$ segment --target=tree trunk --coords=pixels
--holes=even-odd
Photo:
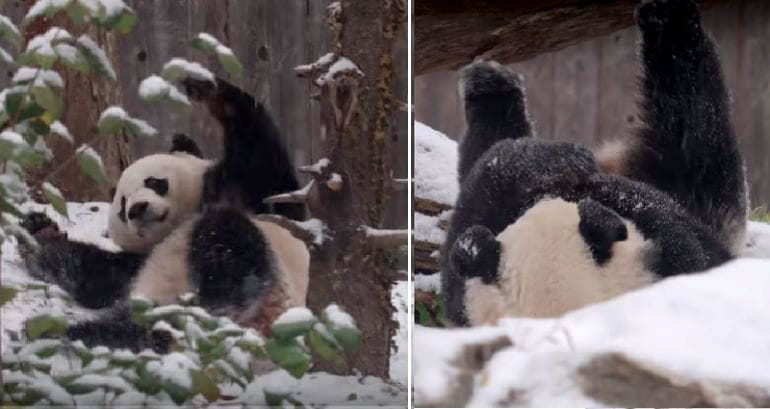
[[[337,303],[352,315],[363,334],[362,347],[348,357],[349,368],[336,368],[317,359],[315,369],[339,373],[349,372],[354,368],[367,375],[388,378],[391,341],[396,325],[392,318],[391,288],[394,282],[393,252],[401,245],[406,245],[407,230],[377,230],[382,224],[389,199],[398,186],[392,179],[391,153],[396,140],[395,115],[405,115],[394,111],[396,103],[393,97],[393,42],[406,17],[404,0],[345,0],[329,4],[329,22],[333,34],[332,45],[335,64],[324,64],[297,71],[300,75],[320,74],[315,83],[321,86],[321,158],[329,159],[303,170],[313,177],[313,185],[306,198],[312,217],[324,222],[326,239],[311,246],[310,285],[308,299],[309,307],[319,312],[331,303]],[[344,57],[353,62],[359,69],[344,66]]]
[[[551,0],[523,2],[483,0],[475,1],[416,0],[415,5],[414,32],[414,74],[418,75],[436,70],[456,69],[473,61],[479,55],[505,64],[526,60],[539,54],[558,50],[590,38],[608,34],[633,25],[633,13],[640,0]],[[701,3],[710,4],[721,0],[706,0]]]
[[[64,111],[60,121],[67,127],[76,143],[72,144],[58,137],[49,137],[48,144],[54,156],[50,162],[30,172],[29,182],[30,186],[38,186],[44,181],[51,182],[61,190],[67,200],[82,201],[111,201],[109,189],[115,185],[122,171],[131,161],[127,137],[124,133],[107,136],[98,136],[97,123],[101,112],[109,106],[122,103],[122,92],[117,83],[96,74],[83,74],[63,67],[59,63],[54,69],[61,73],[66,85],[62,95]],[[32,23],[24,32],[27,42],[37,35],[44,33],[53,26],[60,26],[68,31],[75,37],[85,33],[100,45],[112,62],[119,76],[119,67],[114,65],[116,50],[115,35],[97,27],[90,27],[86,30],[73,24],[66,16],[61,15],[53,18],[41,18]],[[108,185],[100,185],[81,171],[74,157],[76,149],[83,144],[88,144],[99,153],[104,164]],[[24,14],[34,1],[23,2]],[[41,200],[40,192],[33,192],[36,199]]]

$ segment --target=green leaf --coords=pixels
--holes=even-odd
[[[216,49],[216,51],[220,62],[227,71],[232,75],[236,77],[240,77],[243,71],[243,67],[240,62],[234,54],[228,49],[221,46]]]
[[[0,212],[5,213],[11,214],[17,217],[22,218],[24,217],[24,213],[13,204],[9,202],[4,198],[0,197]]]
[[[154,395],[161,391],[162,388],[160,378],[146,369],[147,361],[138,365],[136,371],[137,375],[137,379],[133,382],[138,390],[148,395]]]
[[[0,289],[0,306],[4,305],[10,301],[14,298],[18,291],[16,289],[9,287],[1,286]]]
[[[70,19],[75,23],[79,25],[82,25],[88,22],[88,20],[91,16],[91,10],[83,5],[80,1],[77,0],[70,2],[69,6],[67,9],[67,13]]]
[[[115,134],[121,131],[123,127],[124,123],[124,119],[116,116],[103,116],[98,123],[98,129],[100,134],[104,136],[109,135]]]
[[[354,352],[360,345],[362,337],[362,332],[358,328],[350,327],[339,327],[335,328],[330,328],[330,331],[335,338],[346,352]]]
[[[194,48],[207,53],[213,53],[218,45],[220,44],[219,41],[212,37],[203,33],[201,33],[192,40],[191,45]]]
[[[335,345],[314,329],[308,333],[308,341],[310,348],[322,358],[333,363],[337,366],[340,367],[344,366],[344,360],[342,356],[339,352],[336,345]]]
[[[311,357],[302,347],[293,340],[289,341],[274,339],[267,343],[266,349],[272,361],[298,379],[302,377],[309,368]]]
[[[45,136],[50,134],[50,126],[41,118],[33,118],[27,122],[29,126],[34,133],[34,135],[25,134],[25,140],[31,145],[29,146],[34,146],[38,135]]]
[[[45,113],[46,109],[31,99],[26,99],[17,117],[17,123],[21,122],[28,119],[33,118],[39,117]]]
[[[62,101],[50,87],[43,85],[35,85],[32,89],[32,94],[36,103],[48,111],[53,120],[59,119],[63,113],[64,105]]]
[[[201,371],[190,369],[190,375],[192,379],[194,389],[205,397],[209,402],[213,402],[219,399],[220,395],[220,391],[218,387],[211,379],[208,375]]]
[[[180,385],[165,380],[162,384],[162,388],[167,392],[172,399],[177,405],[181,405],[185,403],[188,399],[194,396],[193,391]]]
[[[122,34],[126,34],[132,31],[137,21],[137,18],[135,14],[129,10],[125,9],[122,13],[113,27],[117,31]]]
[[[98,183],[106,183],[106,178],[102,161],[98,154],[85,144],[77,150],[77,161],[81,170]]]
[[[297,336],[303,335],[307,333],[317,321],[315,317],[311,320],[281,324],[273,324],[271,328],[271,333],[275,338],[283,340],[290,340]]]
[[[17,399],[13,398],[13,402],[23,407],[28,407],[34,405],[46,396],[39,391],[33,390],[27,390],[21,398]]]
[[[64,65],[81,73],[87,74],[91,72],[91,68],[87,59],[79,49],[69,44],[58,44],[55,48],[59,56],[60,60]]]
[[[0,38],[4,38],[9,40],[12,43],[17,46],[21,44],[22,38],[21,34],[18,28],[14,25],[12,21],[5,16],[0,14]]]
[[[66,201],[60,191],[56,187],[46,181],[42,186],[42,189],[45,197],[55,210],[60,214],[68,218],[67,208]]]
[[[52,54],[43,53],[39,52],[39,49],[35,49],[31,51],[33,61],[40,67],[47,69],[51,69],[58,58],[57,54],[50,55]]]
[[[25,322],[25,330],[29,340],[35,340],[43,336],[64,335],[69,326],[68,322],[62,318],[45,315],[41,315],[30,319]]]
[[[24,98],[24,93],[17,91],[11,91],[6,95],[5,102],[5,110],[10,117],[15,117],[21,106],[22,102]]]

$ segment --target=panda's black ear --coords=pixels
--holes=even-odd
[[[595,201],[590,199],[584,199],[578,203],[578,210],[580,219],[579,226],[579,231],[589,248],[596,263],[602,265],[608,261],[612,256],[612,247],[615,242],[626,240],[628,236],[628,231],[622,219],[617,213]]]
[[[172,141],[172,145],[170,153],[179,152],[183,152],[197,157],[202,158],[202,153],[200,149],[196,143],[190,138],[187,135],[180,133],[174,135]]]

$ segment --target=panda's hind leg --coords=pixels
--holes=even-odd
[[[730,110],[730,102],[714,43],[703,30],[696,4],[691,0],[654,0],[640,5],[637,15],[642,41],[641,57],[643,66],[641,111],[643,127],[629,148],[621,166],[624,175],[653,185],[671,195],[693,215],[712,228],[727,247],[735,250],[740,247],[745,227],[748,204],[745,171],[736,138]]]
[[[274,256],[266,237],[245,214],[230,208],[214,208],[205,212],[192,229],[188,259],[190,267],[190,280],[197,292],[199,301],[203,307],[226,312],[233,307],[238,310],[254,305],[255,301],[263,299],[277,283]]]
[[[205,175],[204,204],[221,203],[242,206],[254,213],[276,213],[295,220],[305,220],[305,206],[301,204],[278,204],[271,206],[262,202],[265,198],[278,194],[299,190],[299,185],[294,170],[294,166],[283,143],[281,133],[267,109],[246,92],[220,78],[216,78],[216,83],[188,78],[183,81],[186,92],[194,99],[204,102],[213,116],[221,123],[224,131],[224,158]]]
[[[504,139],[515,139],[532,135],[532,128],[526,109],[526,101],[522,78],[505,67],[495,62],[477,62],[463,68],[459,85],[461,97],[463,97],[466,122],[466,131],[459,148],[459,163],[458,172],[461,183],[476,161],[495,143]]]

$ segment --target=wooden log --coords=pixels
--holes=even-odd
[[[452,208],[450,205],[445,204],[433,201],[433,200],[423,198],[415,197],[414,201],[415,211],[431,216],[436,216],[443,212]]]
[[[456,69],[471,62],[477,55],[504,63],[513,63],[531,58],[539,54],[558,50],[585,40],[614,32],[634,24],[634,13],[639,0],[546,0],[535,2],[521,2],[490,0],[461,0],[450,2],[439,0],[420,0],[415,3],[414,34],[414,74],[418,75],[437,70]],[[725,0],[705,0],[704,5]]]

